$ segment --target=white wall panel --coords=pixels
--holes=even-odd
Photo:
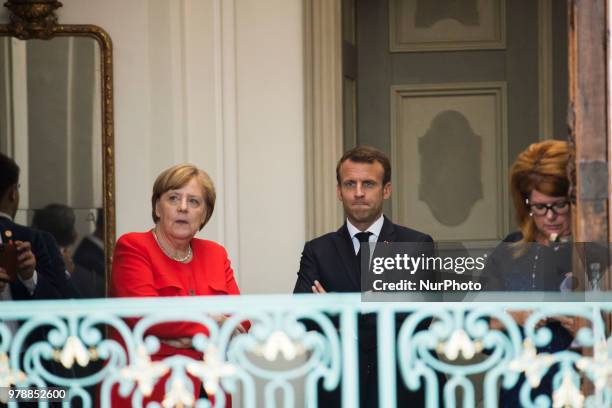
[[[238,146],[240,212],[240,241],[243,287],[247,292],[287,292],[293,290],[305,233],[304,220],[304,150],[302,12],[302,2],[298,0],[267,0],[264,6],[260,0],[236,0],[237,54]]]

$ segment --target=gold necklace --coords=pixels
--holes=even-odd
[[[161,243],[158,237],[156,232],[156,228],[155,227],[152,231],[152,232],[157,243],[160,248],[165,255],[174,260],[179,262],[184,263],[188,262],[192,256],[192,252],[191,245],[189,245],[187,254],[183,257],[177,257],[170,254],[164,247]]]

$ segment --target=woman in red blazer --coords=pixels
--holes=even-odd
[[[209,176],[203,171],[192,165],[184,164],[171,167],[160,174],[154,183],[152,198],[152,217],[156,227],[146,232],[125,234],[118,240],[114,253],[111,280],[111,294],[115,297],[203,296],[210,295],[235,295],[239,293],[227,253],[222,246],[211,241],[195,238],[196,233],[207,223],[213,212],[216,196],[214,186]],[[173,355],[184,355],[200,361],[203,355],[192,347],[191,340],[196,333],[208,334],[206,328],[199,324],[188,322],[172,322],[153,326],[147,333],[157,336],[161,343],[159,351],[150,358],[154,361]],[[145,402],[163,400],[167,375],[160,379]],[[114,387],[111,406],[130,406],[131,397],[121,398]],[[200,380],[192,377],[197,399],[201,388]],[[245,332],[249,323],[244,323],[235,329],[236,334]],[[136,322],[130,319],[129,324],[133,326]],[[223,315],[216,320],[225,320]]]

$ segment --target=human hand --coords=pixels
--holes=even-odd
[[[538,329],[546,325],[547,324],[549,319],[545,318],[540,320],[535,324],[535,328]]]
[[[0,269],[0,292],[4,290],[5,286],[7,285],[10,280],[10,278],[8,274],[5,269],[1,268]]]
[[[531,312],[532,311],[511,311],[513,312],[508,312],[519,326],[524,326],[525,323]]]
[[[317,279],[316,281],[315,279],[314,284],[311,288],[313,293],[318,294],[324,294],[328,292],[323,288],[323,287]]]
[[[188,349],[193,347],[192,343],[192,339],[189,337],[179,337],[181,338],[161,339],[160,338],[160,342],[175,348],[182,349]]]
[[[242,334],[246,334],[247,332],[243,325],[242,324],[238,324],[233,330],[232,334],[232,338],[235,336]],[[220,327],[231,317],[227,315],[215,315],[213,317]]]
[[[563,316],[554,316],[556,317],[551,317],[550,320],[557,321],[561,324],[562,328],[563,327],[573,335],[577,334],[576,333],[575,320],[577,320],[573,317]]]
[[[513,317],[513,318],[518,325],[521,326],[525,326],[526,322],[531,314],[532,314],[532,310],[523,310],[519,311],[513,311],[508,313]],[[537,329],[545,325],[547,321],[547,319],[542,319],[537,322],[536,321],[535,328]]]
[[[26,280],[31,279],[35,270],[36,266],[36,259],[34,255],[31,250],[31,245],[29,242],[19,241],[15,241],[15,246],[18,253],[17,259],[18,265],[17,272],[22,280]]]
[[[232,336],[235,336],[241,334],[246,334],[247,332],[247,331],[242,324],[238,324],[236,328],[235,328],[233,333]]]

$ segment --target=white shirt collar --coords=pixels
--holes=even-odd
[[[377,240],[380,234],[384,221],[384,217],[382,214],[378,219],[367,228],[365,232],[371,232],[376,239]],[[354,238],[357,233],[362,232],[354,226],[347,218],[346,222],[350,237]]]
[[[376,221],[367,228],[365,232],[371,232],[368,242],[374,243],[377,242],[384,222],[384,217],[382,214]],[[359,240],[354,236],[361,231],[351,224],[351,223],[347,218],[346,222],[348,231],[352,241],[354,248],[356,254],[359,250],[360,244]]]

